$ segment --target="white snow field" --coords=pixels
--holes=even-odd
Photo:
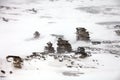
[[[0,71],[0,80],[120,80],[120,35],[115,34],[115,30],[120,30],[120,27],[116,28],[113,26],[120,25],[120,7],[119,0],[0,0],[0,70],[4,70],[5,74]],[[84,58],[85,59],[80,58],[72,53],[64,53],[60,55],[65,55],[70,58],[65,59],[60,63],[60,58],[56,59],[49,55],[46,55],[46,60],[34,58],[33,60],[24,61],[22,69],[17,69],[13,67],[12,63],[6,61],[6,55],[12,55],[21,56],[23,59],[27,56],[32,54],[32,52],[43,52],[44,48],[47,42],[52,41],[55,50],[57,46],[56,44],[58,40],[54,37],[50,35],[53,34],[64,35],[64,38],[70,42],[74,51],[77,47],[81,46],[85,47],[87,53],[91,53],[91,56]],[[76,41],[76,27],[85,27],[90,33],[90,37],[91,41],[99,41],[102,43],[95,45],[90,42],[80,41]],[[36,30],[40,32],[40,39],[33,39],[33,34]],[[31,11],[34,7],[35,11]],[[70,57],[71,55],[76,58]],[[53,53],[56,55],[58,53]],[[12,72],[10,75],[10,70]]]

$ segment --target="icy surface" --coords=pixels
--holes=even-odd
[[[39,79],[46,80],[120,80],[120,36],[115,33],[115,30],[119,30],[120,28],[115,28],[114,26],[120,24],[120,9],[119,0],[0,0],[0,70],[5,70],[6,73],[4,74],[0,72],[0,80],[41,80]],[[63,60],[63,62],[59,62],[59,59],[55,59],[51,56],[47,55],[46,60],[40,59],[33,59],[28,61],[24,61],[24,65],[22,69],[15,69],[12,65],[12,63],[8,63],[5,58],[8,55],[18,55],[24,58],[26,56],[32,54],[32,52],[41,52],[44,50],[44,46],[46,46],[46,43],[50,41],[52,42],[54,47],[56,48],[57,39],[54,37],[50,35],[53,34],[64,35],[65,39],[70,41],[69,42],[72,44],[72,48],[75,50],[78,46],[83,46],[85,47],[87,52],[90,52],[92,56],[88,57],[84,59],[78,58],[70,58],[66,60]],[[75,36],[76,27],[85,27],[90,33],[90,37],[91,41],[100,41],[101,43],[102,44],[94,45],[90,42],[78,41],[77,43]],[[41,35],[39,39],[33,39],[33,34],[35,31],[39,31]],[[66,67],[70,65],[71,65],[72,60],[75,63],[70,67]],[[75,53],[69,53],[68,56],[73,55]],[[33,7],[36,11],[37,12],[32,11]],[[3,20],[3,16],[7,20],[5,21]],[[14,73],[10,74],[10,72],[11,71]]]

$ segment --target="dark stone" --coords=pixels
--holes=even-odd
[[[63,38],[58,38],[57,47],[58,45],[57,50],[57,52],[60,53],[65,53],[67,50],[67,52],[71,52],[72,51],[72,47],[70,43],[66,40],[61,39]]]
[[[14,72],[11,71],[8,73],[12,74]]]
[[[34,35],[33,33],[34,37],[35,38],[39,38],[40,37],[40,33],[37,31],[35,31]]]
[[[89,33],[90,32],[87,32],[85,28],[79,27],[77,28],[76,29],[76,38],[77,42],[79,40],[86,40],[84,41],[89,40],[90,40]]]
[[[74,53],[77,55],[81,54],[80,58],[84,58],[88,56],[89,55],[85,52],[85,48],[83,47],[78,47],[76,52]]]
[[[3,70],[0,71],[4,74],[7,73]]]
[[[51,46],[53,45],[50,41],[49,43],[48,41],[47,46],[45,46],[44,51],[46,53],[54,53],[55,52],[54,47]]]

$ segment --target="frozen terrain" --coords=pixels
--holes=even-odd
[[[120,35],[115,34],[115,30],[120,30],[120,27],[113,27],[120,24],[120,7],[119,0],[0,0],[0,70],[4,70],[6,73],[4,74],[0,72],[0,80],[41,80],[39,79],[46,80],[120,80]],[[28,55],[32,54],[32,52],[43,52],[44,48],[47,42],[51,41],[56,50],[57,45],[56,44],[58,40],[54,37],[50,35],[53,34],[64,35],[65,39],[69,41],[72,45],[74,51],[78,46],[82,46],[86,48],[86,52],[90,53],[92,55],[84,59],[79,58],[72,53],[61,54],[61,56],[67,55],[68,58],[61,62],[59,61],[61,58],[56,59],[52,56],[46,54],[46,60],[40,59],[35,59],[24,61],[23,69],[15,69],[12,65],[12,63],[8,63],[5,58],[8,55],[18,55],[24,58]],[[100,41],[102,44],[95,45],[90,42],[76,41],[75,33],[76,31],[76,27],[85,27],[90,33],[90,37],[91,41]],[[33,39],[33,33],[38,30],[41,34],[39,39]],[[31,11],[34,7],[35,11]],[[14,72],[10,75],[10,71]],[[68,57],[71,55],[75,57]]]

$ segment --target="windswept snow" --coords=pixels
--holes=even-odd
[[[0,0],[0,70],[4,70],[6,73],[4,74],[0,72],[0,80],[34,80],[32,79],[38,80],[42,79],[43,80],[120,80],[120,36],[115,33],[115,31],[120,29],[113,26],[120,24],[120,6],[118,2],[120,0],[18,0]],[[54,59],[54,57],[46,54],[46,60],[40,59],[35,59],[24,61],[23,69],[15,69],[12,65],[12,63],[8,63],[5,58],[8,55],[18,55],[24,58],[29,55],[33,52],[43,52],[44,48],[47,42],[51,41],[56,50],[57,38],[50,35],[53,34],[64,35],[64,38],[69,41],[72,45],[73,50],[76,50],[78,46],[82,46],[86,48],[86,52],[90,53],[92,55],[84,59],[78,58],[68,58],[62,62],[59,62],[59,59]],[[102,44],[95,45],[90,42],[78,41],[77,43],[75,35],[76,27],[85,27],[90,33],[90,37],[91,41],[98,41]],[[33,34],[36,30],[40,32],[40,39],[33,39]],[[71,55],[75,56],[73,52],[68,54],[61,54],[64,55],[70,56]],[[74,63],[71,68],[71,62],[75,62]],[[14,72],[11,75],[10,71]]]

